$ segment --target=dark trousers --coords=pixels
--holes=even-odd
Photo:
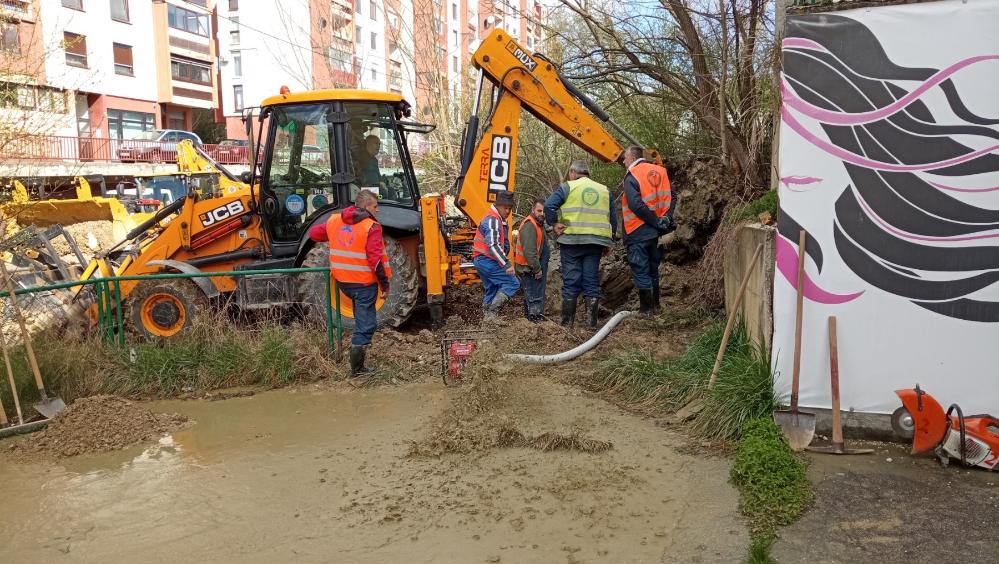
[[[351,346],[370,345],[377,323],[375,306],[378,293],[377,283],[372,285],[347,287],[340,285],[342,292],[351,299],[354,319],[354,326],[351,338]]]
[[[547,280],[548,263],[550,252],[545,246],[539,261],[542,268],[542,274],[540,278],[535,278],[533,274],[529,273],[522,274],[520,278],[524,296],[524,313],[526,318],[532,321],[540,321],[544,313],[546,284]]]
[[[581,293],[586,298],[600,298],[599,266],[604,247],[596,244],[564,244],[560,246],[563,283],[562,295],[564,299],[575,300]]]
[[[658,237],[648,240],[627,244],[627,259],[632,270],[635,287],[642,289],[650,289],[659,285],[659,268],[662,258],[662,254],[658,246]]]

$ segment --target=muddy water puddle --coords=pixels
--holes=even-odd
[[[736,562],[745,556],[746,531],[737,513],[737,494],[727,482],[728,462],[680,455],[674,448],[682,439],[572,388],[536,379],[530,390],[543,406],[520,424],[529,431],[582,425],[590,435],[614,442],[614,449],[603,454],[545,453],[519,448],[437,458],[406,458],[409,446],[423,435],[431,418],[446,406],[451,392],[435,382],[353,390],[281,390],[218,402],[172,401],[146,404],[152,410],[185,414],[197,423],[149,445],[106,454],[69,458],[56,463],[17,465],[0,460],[0,561],[5,562],[407,562]]]

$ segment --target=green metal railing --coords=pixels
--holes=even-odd
[[[98,331],[104,341],[124,347],[126,343],[123,315],[121,285],[122,281],[162,280],[263,275],[293,275],[305,273],[323,273],[326,281],[326,318],[327,338],[329,349],[339,359],[342,351],[343,331],[339,286],[332,278],[329,268],[313,267],[214,272],[174,273],[103,277],[24,288],[14,290],[15,295],[26,295],[91,285],[94,291],[97,310]],[[0,291],[0,297],[10,298],[10,290]]]

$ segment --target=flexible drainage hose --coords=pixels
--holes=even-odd
[[[505,354],[504,358],[508,360],[530,363],[543,364],[558,363],[574,359],[578,357],[592,349],[604,339],[623,319],[634,314],[632,311],[621,311],[615,315],[595,334],[587,341],[572,349],[559,354],[549,355],[510,354]]]

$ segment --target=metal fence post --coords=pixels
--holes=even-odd
[[[120,282],[115,276],[114,280],[115,292],[115,299],[117,326],[118,343],[120,347],[125,348],[125,329],[123,321],[122,303]]]

